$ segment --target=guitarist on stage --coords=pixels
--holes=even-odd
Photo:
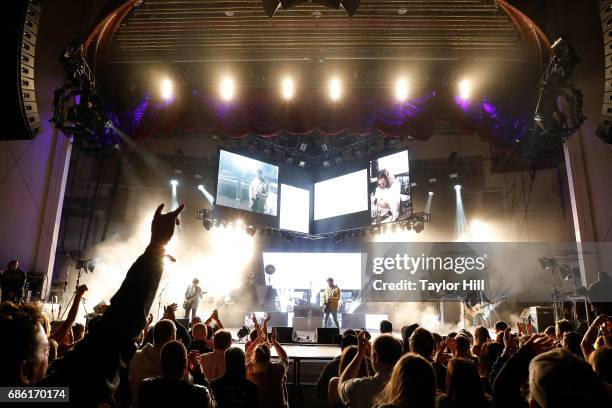
[[[185,311],[185,318],[189,320],[191,311],[192,316],[191,318],[195,317],[199,302],[199,299],[202,294],[202,289],[198,286],[199,282],[198,278],[194,278],[191,285],[187,289],[185,293],[185,300],[183,304]]]
[[[329,315],[331,314],[336,328],[340,328],[337,317],[337,313],[339,305],[340,295],[340,290],[338,286],[334,284],[333,278],[328,278],[327,280],[328,286],[326,287],[322,296],[322,307],[324,314],[323,328],[328,327]]]
[[[260,167],[257,171],[257,177],[253,179],[251,183],[249,188],[250,210],[256,212],[260,213],[264,213],[269,192],[270,186],[269,182],[263,175],[263,171]]]

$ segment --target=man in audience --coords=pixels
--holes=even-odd
[[[504,321],[503,321],[499,320],[501,321],[497,321],[494,323],[494,327],[496,335],[496,336],[500,333],[505,331],[508,327],[508,324]]]
[[[130,363],[129,373],[130,385],[134,399],[134,406],[138,406],[137,401],[138,390],[141,383],[145,378],[155,377],[161,374],[160,352],[163,346],[167,343],[176,339],[176,328],[174,324],[171,320],[164,319],[155,324],[153,331],[153,346],[149,342],[140,350],[136,351]]]
[[[9,302],[0,304],[0,358],[2,362],[1,379],[3,386],[22,386],[51,387],[70,386],[70,403],[65,405],[79,407],[109,405],[116,385],[117,373],[125,355],[142,329],[159,284],[163,269],[164,247],[172,237],[180,213],[185,207],[181,205],[177,210],[162,215],[163,204],[156,210],[151,226],[151,242],[145,251],[133,264],[107,310],[90,328],[84,338],[61,359],[55,361],[53,367],[47,370],[46,376],[48,345],[45,317],[34,305],[16,305]]]
[[[605,386],[588,364],[583,359],[564,349],[555,349],[536,356],[529,365],[529,379],[531,406],[544,408],[559,407],[607,407],[612,406],[612,400]]]
[[[0,276],[1,301],[13,301],[18,303],[22,301],[24,287],[26,280],[26,273],[19,268],[18,260],[10,260],[6,269]]]
[[[380,323],[380,333],[383,334],[392,334],[393,330],[393,328],[392,323],[388,320],[382,320]]]
[[[196,323],[192,328],[193,341],[190,343],[189,348],[190,351],[195,350],[202,354],[209,353],[213,351],[210,347],[208,343],[207,330],[206,326],[202,323]]]
[[[435,342],[433,335],[427,330],[425,328],[419,327],[413,333],[410,338],[409,347],[411,352],[418,354],[427,360],[433,367],[437,382],[437,388],[443,392],[446,376],[446,369],[443,364],[433,361],[433,357]]]
[[[339,382],[338,389],[342,402],[346,405],[352,408],[369,408],[379,393],[384,387],[389,380],[395,364],[400,358],[402,354],[402,345],[399,340],[387,334],[377,337],[373,344],[372,355],[372,359],[375,372],[375,376],[357,378],[362,362],[366,356],[369,344],[364,332],[360,332],[358,336],[359,341],[358,352],[341,375]]]
[[[75,323],[72,327],[73,337],[73,342],[76,342],[80,340],[84,337],[85,331],[85,327],[83,324],[79,323]]]
[[[561,319],[556,322],[556,340],[558,345],[560,345],[563,339],[565,333],[568,332],[572,331],[573,329],[572,325],[570,321],[566,319]]]
[[[315,391],[318,397],[327,400],[328,396],[328,385],[331,378],[338,376],[338,369],[341,355],[339,355],[325,365],[315,386]],[[358,346],[358,340],[356,335],[348,335],[344,334],[342,338],[340,346],[341,352],[347,347],[351,345]]]
[[[246,378],[246,360],[244,351],[237,347],[231,347],[225,351],[225,373],[220,377],[213,381],[211,385],[219,408],[240,408],[259,407],[259,401],[258,390],[256,384]]]
[[[468,337],[462,334],[458,334],[460,335],[455,336],[454,340],[453,355],[454,358],[463,358],[478,364],[478,359],[472,354],[471,350],[470,341]]]
[[[161,376],[145,379],[140,386],[138,393],[139,408],[174,407],[195,407],[212,408],[216,405],[208,384],[202,373],[200,365],[197,360],[197,354],[190,353],[188,358],[185,346],[179,341],[173,340],[163,346],[160,354]],[[186,378],[188,373],[193,374],[194,382],[202,384],[192,384]]]
[[[220,330],[215,333],[213,340],[214,348],[212,352],[201,355],[202,367],[207,378],[211,381],[223,375],[225,371],[225,352],[232,344],[231,332],[224,330]]]

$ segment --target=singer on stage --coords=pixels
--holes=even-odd
[[[324,314],[323,327],[328,327],[330,313],[332,317],[335,327],[339,329],[340,328],[337,317],[337,313],[339,305],[340,297],[340,290],[338,286],[334,284],[334,280],[330,276],[327,280],[328,287],[327,285],[322,296],[322,307]]]

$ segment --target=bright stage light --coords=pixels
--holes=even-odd
[[[461,185],[456,185],[454,186],[455,190],[459,191],[460,189],[461,191],[462,186],[461,188]]]
[[[339,79],[338,78],[334,78],[330,80],[329,87],[329,92],[330,98],[334,101],[336,101],[340,99],[341,95],[341,83]]]
[[[222,79],[220,86],[220,94],[222,99],[226,101],[229,101],[234,97],[235,93],[235,83],[233,79],[229,77],[226,77]]]
[[[402,102],[406,100],[408,98],[409,94],[409,85],[407,80],[403,78],[399,79],[395,82],[395,96],[397,101]]]
[[[472,93],[472,86],[471,81],[467,79],[464,79],[459,82],[459,96],[461,99],[466,100],[470,98]]]
[[[214,197],[207,191],[203,185],[198,185],[198,187],[197,187],[200,192],[202,192],[206,199],[211,205],[214,204]]]
[[[173,187],[176,187],[178,185],[178,181],[176,180],[171,180],[170,183]]]
[[[431,191],[427,194],[429,194],[429,196],[433,196],[435,194]]]
[[[295,89],[294,81],[289,77],[285,77],[282,81],[282,96],[285,100],[289,100],[293,98],[294,97]]]
[[[173,82],[169,79],[167,78],[162,80],[160,87],[160,93],[162,98],[167,101],[173,98],[174,94],[174,87]]]

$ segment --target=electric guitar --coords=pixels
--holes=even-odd
[[[196,298],[200,298],[203,295],[208,293],[203,291],[198,294],[195,294],[191,296],[185,298],[183,305],[184,310],[185,309],[189,309],[191,308],[193,303]]]
[[[507,296],[503,296],[501,297],[496,299],[492,301],[484,303],[477,303],[476,305],[472,306],[471,307],[466,305],[466,308],[469,314],[469,315],[474,316],[481,314],[483,314],[485,310],[488,306],[494,305],[503,301],[507,299]]]

